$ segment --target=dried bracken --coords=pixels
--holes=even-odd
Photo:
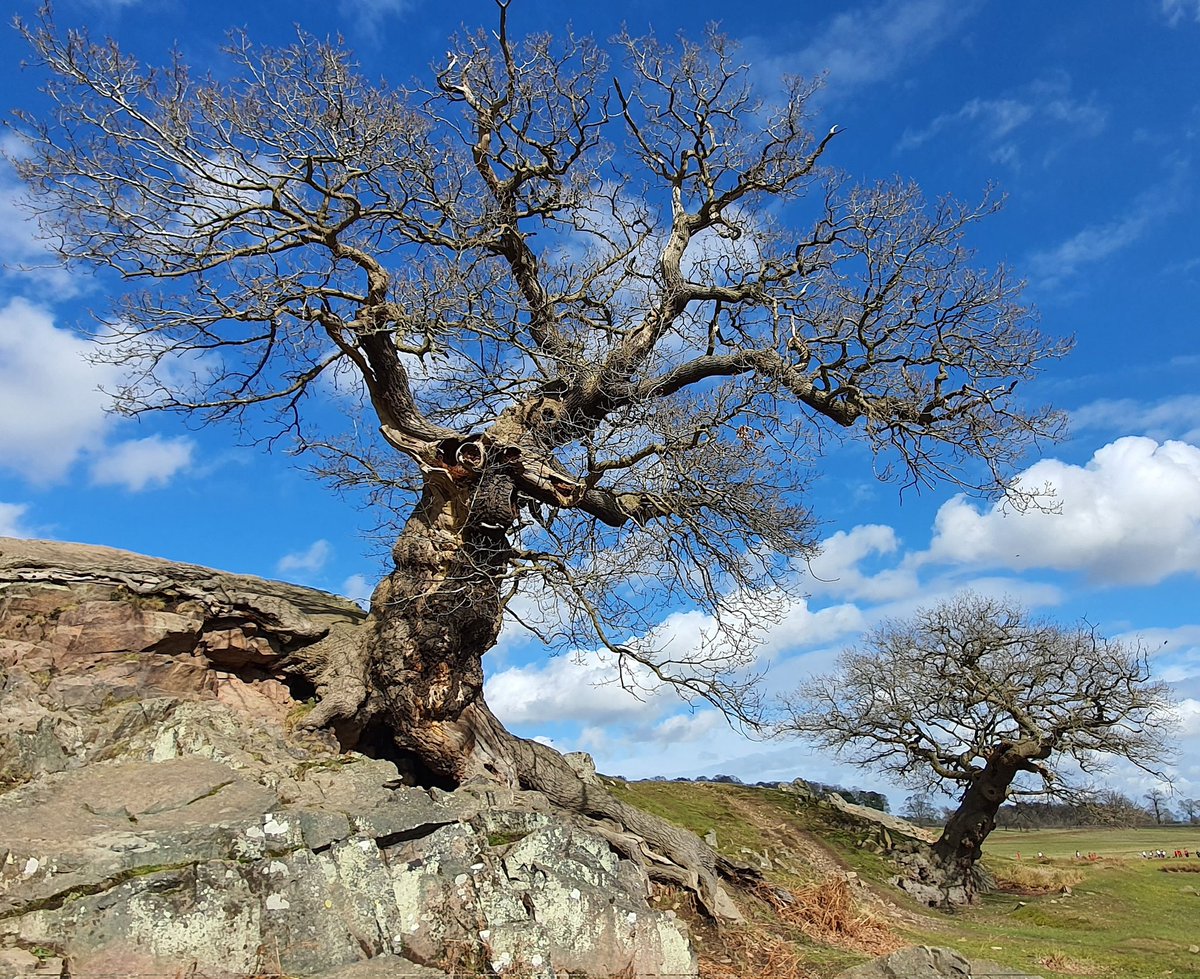
[[[814,942],[874,955],[885,954],[907,944],[884,922],[865,908],[855,898],[850,881],[844,874],[834,874],[817,883],[794,890],[787,890],[764,883],[755,888],[755,894],[772,908],[780,921],[798,928]]]

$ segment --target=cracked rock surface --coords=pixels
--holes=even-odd
[[[332,633],[357,629],[365,614],[350,602],[321,592],[81,545],[0,539],[0,974],[69,975],[74,978],[187,974],[212,979],[268,973],[338,979],[439,975],[452,970],[530,975],[648,973],[696,975],[696,961],[684,924],[648,905],[649,883],[640,868],[617,855],[599,835],[556,818],[543,797],[479,781],[448,792],[413,784],[413,772],[385,758],[341,751],[332,734],[302,730],[304,673],[292,668]]]

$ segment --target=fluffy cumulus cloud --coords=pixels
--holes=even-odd
[[[49,312],[22,299],[13,299],[0,308],[0,467],[42,485],[62,478],[80,455],[101,445],[113,420],[104,413],[108,399],[98,388],[112,384],[119,378],[117,367],[88,363],[89,341],[56,326]]]
[[[157,434],[145,438],[120,442],[105,451],[91,466],[91,479],[94,484],[120,486],[136,492],[149,488],[165,486],[175,475],[185,470],[191,464],[195,447],[193,442],[185,437],[165,438]]]
[[[23,521],[28,508],[26,504],[0,503],[0,537],[28,537],[33,534]]]
[[[1099,449],[1085,466],[1075,466],[1051,459],[1037,463],[1024,474],[1025,483],[1034,487],[1047,481],[1055,487],[1061,512],[1014,512],[1000,504],[982,510],[960,496],[944,505],[937,514],[934,538],[925,560],[976,566],[997,566],[1020,570],[1037,567],[1082,572],[1097,583],[1150,585],[1178,572],[1200,573],[1200,447],[1177,441],[1158,442],[1148,437],[1124,437]]]
[[[326,539],[317,539],[306,549],[287,554],[278,561],[276,567],[277,572],[284,575],[300,574],[305,575],[314,575],[320,572],[325,566],[332,554],[332,547]]]
[[[500,719],[507,724],[547,724],[565,720],[594,725],[633,720],[651,722],[679,703],[665,690],[635,696],[615,681],[616,673],[601,656],[585,659],[573,656],[559,656],[542,663],[509,668],[497,673],[488,680],[485,689],[486,700]]]
[[[73,465],[88,459],[93,484],[118,486],[135,491],[163,485],[193,462],[194,443],[186,437],[167,438],[157,435],[109,444],[119,422],[106,411],[111,401],[102,389],[115,387],[122,379],[119,365],[92,363],[88,358],[93,349],[91,341],[57,325],[49,311],[22,298],[12,298],[0,308],[0,468],[41,486],[64,479]]]
[[[809,579],[808,590],[813,594],[839,596],[877,602],[895,600],[915,591],[916,583],[913,571],[902,566],[881,569],[871,574],[859,567],[868,560],[895,555],[901,545],[894,529],[885,525],[860,525],[849,531],[838,531],[822,542],[820,554],[808,563]]]

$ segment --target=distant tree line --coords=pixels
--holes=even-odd
[[[1001,806],[996,814],[996,827],[1003,829],[1040,829],[1085,826],[1107,826],[1127,828],[1200,823],[1200,800],[1185,798],[1172,801],[1162,789],[1154,788],[1143,795],[1140,802],[1112,788],[1085,794],[1074,800],[1035,801],[1018,800]],[[916,793],[905,800],[899,815],[918,825],[929,826],[942,825],[953,813],[953,808],[938,807],[928,793]]]
[[[1105,826],[1128,828],[1183,824],[1200,825],[1200,799],[1172,799],[1162,789],[1154,788],[1144,794],[1140,802],[1116,790],[1108,789],[1082,793],[1072,800],[1038,801],[1019,800],[1002,805],[996,814],[996,829],[1033,829]],[[761,788],[792,789],[800,788],[819,798],[835,793],[849,803],[890,813],[889,799],[881,792],[797,778],[789,781],[760,781],[749,783],[734,775],[718,774],[713,776],[677,777],[654,776],[649,780],[744,785]],[[930,792],[918,792],[907,797],[897,815],[917,825],[940,828],[954,813],[956,808],[940,806]]]

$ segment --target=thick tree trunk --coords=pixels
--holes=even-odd
[[[1020,767],[1006,757],[988,763],[979,775],[968,787],[961,800],[957,809],[947,822],[941,836],[932,846],[932,853],[949,880],[964,887],[972,896],[978,889],[979,874],[977,865],[982,855],[982,846],[988,835],[995,829],[998,810],[1006,799],[1008,790]]]
[[[380,583],[372,599],[373,629],[367,640],[369,682],[400,745],[415,752],[435,773],[458,782],[476,774],[488,774],[512,782],[515,776],[487,721],[476,716],[483,701],[482,655],[494,645],[502,622],[499,582],[510,558],[505,532],[512,523],[512,482],[500,474],[459,485],[450,477],[431,479],[392,551],[396,569]]]
[[[500,583],[511,558],[506,534],[515,516],[512,479],[502,469],[481,474],[437,471],[428,479],[423,495],[392,550],[396,569],[375,590],[365,649],[366,682],[346,682],[343,664],[322,684],[323,704],[314,713],[312,723],[325,723],[346,715],[349,702],[356,700],[351,727],[360,731],[369,716],[381,721],[399,747],[413,753],[441,780],[454,784],[479,775],[543,793],[556,807],[603,823],[601,829],[617,849],[642,863],[657,878],[690,888],[712,916],[737,920],[741,914],[718,880],[718,869],[740,877],[746,870],[720,858],[699,837],[624,803],[597,784],[585,783],[561,755],[546,746],[511,735],[484,702],[482,656],[495,644],[502,622]]]

